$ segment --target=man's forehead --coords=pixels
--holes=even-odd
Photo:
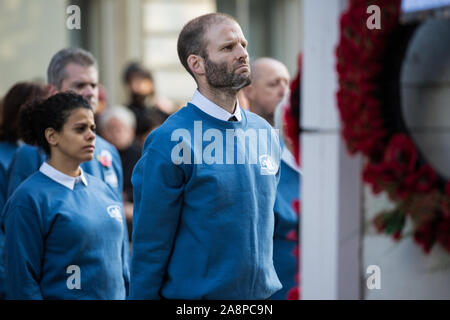
[[[277,78],[281,77],[290,79],[289,71],[285,65],[275,60],[260,60],[255,63],[252,68],[252,72],[254,76],[254,79],[263,78],[269,78],[267,77]]]
[[[245,40],[245,36],[244,36],[239,24],[232,20],[228,19],[224,19],[217,22],[210,24],[207,30],[206,34],[206,38],[209,42],[217,40],[224,41],[229,41],[236,40],[236,38]]]
[[[65,80],[76,81],[98,82],[98,72],[95,66],[94,65],[88,66],[84,66],[79,64],[73,63],[68,63],[65,67],[64,72],[65,70]]]

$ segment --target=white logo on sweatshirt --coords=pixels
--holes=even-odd
[[[259,159],[260,163],[261,171],[261,175],[274,175],[276,174],[278,170],[278,166],[275,162],[271,156],[266,154],[267,155],[261,155]]]
[[[110,217],[115,219],[121,222],[123,221],[122,215],[121,212],[120,206],[116,205],[112,205],[107,207],[107,211]]]

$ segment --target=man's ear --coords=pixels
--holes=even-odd
[[[45,135],[46,139],[50,146],[57,146],[59,140],[59,136],[57,131],[52,128],[46,128],[45,131]]]
[[[51,84],[49,84],[48,87],[48,95],[49,97],[54,95],[60,91],[56,88],[57,87]]]
[[[197,55],[192,54],[187,58],[187,62],[190,69],[193,73],[197,75],[201,75],[205,74],[204,59],[201,57]]]

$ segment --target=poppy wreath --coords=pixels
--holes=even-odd
[[[405,236],[405,222],[411,221],[413,239],[428,254],[435,244],[439,244],[450,253],[450,183],[436,172],[427,162],[424,156],[414,143],[404,122],[401,112],[400,81],[401,65],[411,38],[419,24],[401,24],[399,20],[401,0],[350,0],[348,10],[340,17],[340,38],[336,51],[339,86],[337,93],[337,104],[342,125],[341,133],[350,154],[360,153],[364,156],[363,181],[371,186],[374,193],[386,192],[395,208],[378,213],[372,221],[377,231],[389,235],[396,241]],[[379,5],[381,17],[381,29],[369,29],[366,24],[369,15],[366,10],[371,5]]]
[[[284,127],[283,129],[286,137],[292,145],[294,157],[297,165],[301,166],[300,158],[300,142],[299,137],[301,132],[299,124],[300,124],[300,98],[302,63],[302,54],[299,52],[297,59],[297,64],[298,70],[295,76],[290,83],[290,93],[282,114]],[[289,240],[297,242],[291,254],[296,258],[296,269],[297,271],[294,277],[295,286],[287,291],[287,300],[301,300],[300,283],[300,275],[299,271],[300,261],[300,253],[299,236],[297,230],[293,230],[287,234],[287,239]],[[291,204],[292,209],[299,218],[301,205],[299,199],[295,199]]]
[[[283,122],[286,127],[286,134],[293,146],[293,152],[297,165],[301,166],[300,145],[300,141],[299,137],[301,132],[299,124],[300,124],[300,105],[301,85],[302,61],[302,55],[303,54],[299,53],[297,59],[297,66],[298,70],[297,73],[290,83],[290,93],[283,116]]]

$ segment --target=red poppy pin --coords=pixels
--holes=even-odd
[[[101,164],[103,166],[107,168],[111,167],[112,163],[112,157],[111,153],[107,150],[102,150],[100,154],[101,155],[97,155],[97,159]]]

